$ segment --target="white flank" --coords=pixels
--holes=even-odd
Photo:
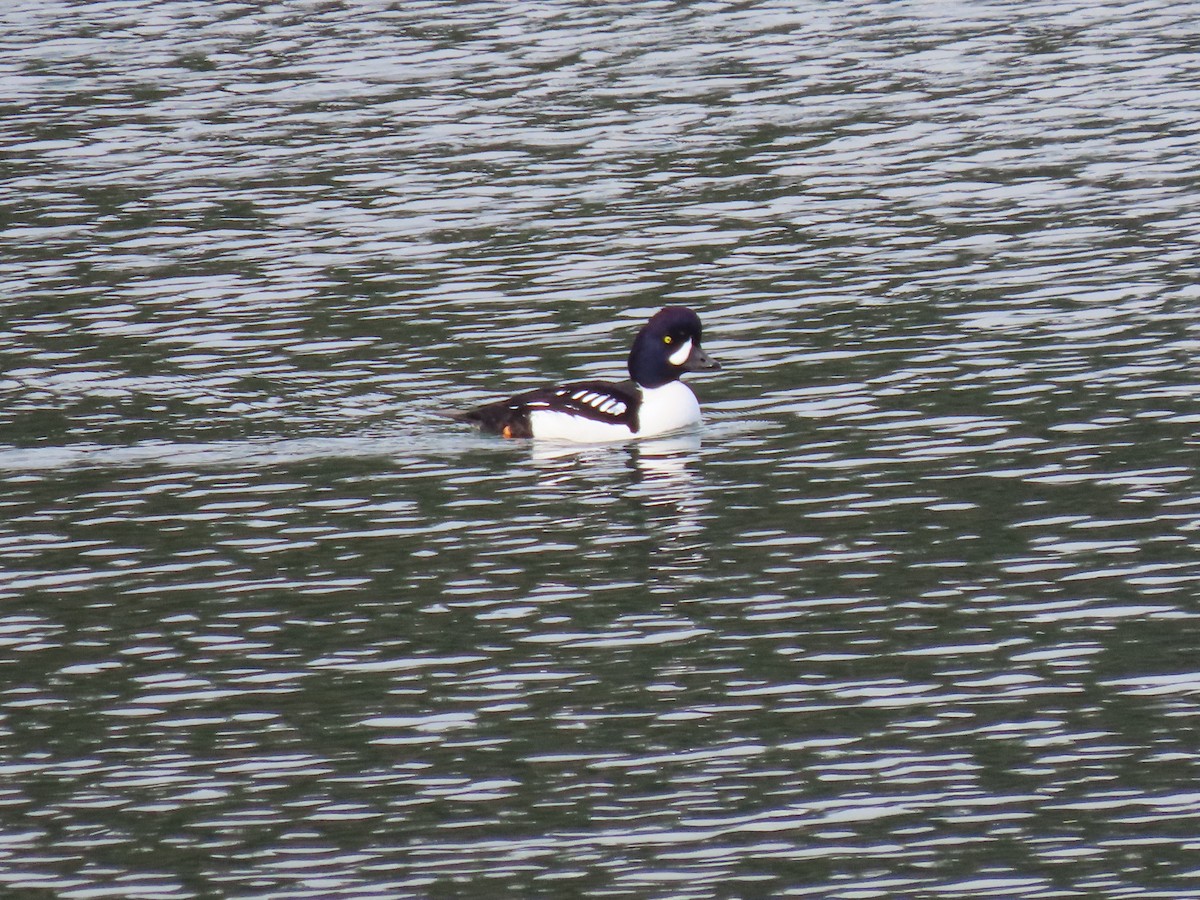
[[[582,416],[555,410],[533,410],[530,414],[531,429],[535,438],[556,441],[565,441],[581,443],[600,443],[626,440],[633,435],[627,426],[588,419]]]

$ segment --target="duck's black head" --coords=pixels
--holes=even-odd
[[[685,372],[707,369],[718,369],[720,365],[701,348],[702,326],[696,313],[685,307],[665,307],[655,314],[639,332],[635,339],[629,356],[628,367],[631,378],[643,388],[657,388],[679,379]]]

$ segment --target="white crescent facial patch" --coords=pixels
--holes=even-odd
[[[668,356],[668,361],[674,366],[680,366],[684,364],[691,353],[692,345],[692,340],[689,338],[673,353]]]

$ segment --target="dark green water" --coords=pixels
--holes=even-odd
[[[1190,3],[1004,3],[975,8],[881,3],[159,3],[10,3],[0,17],[0,892],[16,897],[231,898],[430,897],[1184,898],[1196,893],[1200,698],[1197,245],[1200,228],[1200,6]],[[692,378],[708,419],[697,436],[573,451],[470,435],[440,413],[552,380],[619,375],[635,328],[665,302],[696,307],[723,371]]]

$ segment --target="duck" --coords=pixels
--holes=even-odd
[[[483,432],[510,438],[523,438],[578,443],[600,443],[654,437],[695,427],[701,420],[701,410],[695,394],[681,379],[685,373],[721,368],[702,348],[702,326],[698,314],[684,306],[666,306],[655,313],[634,337],[627,364],[630,380],[623,382],[583,381],[542,388],[479,406],[454,416],[477,427]]]

